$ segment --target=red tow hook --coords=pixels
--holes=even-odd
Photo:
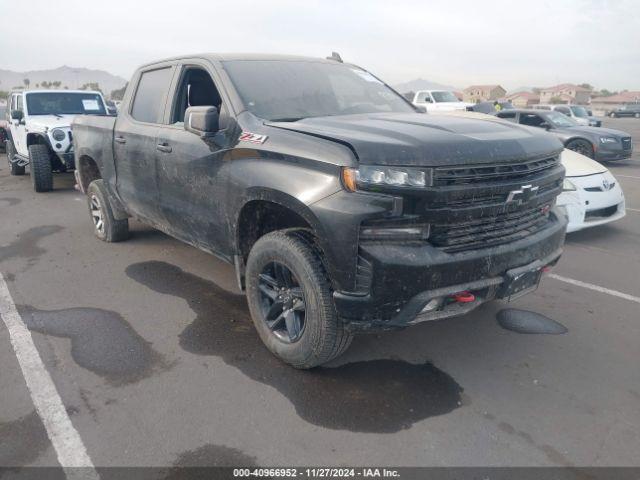
[[[468,291],[462,291],[464,292],[459,292],[453,295],[452,296],[453,300],[458,303],[469,303],[473,302],[476,298],[474,294]]]
[[[552,269],[553,268],[549,265],[547,265],[541,268],[542,273],[547,273],[551,271]]]

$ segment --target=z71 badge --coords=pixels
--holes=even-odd
[[[248,142],[262,144],[267,140],[268,136],[266,135],[262,135],[249,132],[242,132],[239,138],[240,141],[246,141]]]

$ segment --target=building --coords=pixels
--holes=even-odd
[[[590,106],[594,113],[598,115],[606,114],[608,111],[619,108],[625,104],[634,103],[640,103],[640,91],[623,91],[616,95],[604,96],[599,96],[591,98],[591,104]]]
[[[589,104],[591,91],[589,89],[572,84],[567,83],[541,89],[539,103],[544,104],[555,103],[578,104],[585,105]]]
[[[531,92],[524,91],[520,92],[517,92],[507,96],[506,99],[510,101],[515,107],[521,108],[525,108],[539,103],[540,97],[536,94]]]
[[[483,101],[496,100],[504,97],[506,93],[505,89],[499,85],[473,85],[463,90],[463,100],[467,102],[475,103],[479,101]]]

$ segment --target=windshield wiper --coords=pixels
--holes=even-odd
[[[283,117],[285,118],[280,118],[272,119],[269,121],[276,122],[295,122],[305,118],[307,117]]]

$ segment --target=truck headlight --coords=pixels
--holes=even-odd
[[[568,179],[565,178],[563,182],[563,191],[576,191],[577,189],[575,185]]]
[[[615,143],[617,142],[617,139],[613,137],[600,137],[600,143],[604,144]]]
[[[432,170],[428,168],[398,167],[361,165],[357,169],[349,168],[343,168],[342,173],[342,178],[345,188],[350,191],[355,191],[359,189],[370,190],[378,190],[390,187],[393,188],[421,188],[431,186],[432,182]]]
[[[51,134],[54,140],[58,141],[58,142],[63,140],[66,138],[66,134],[63,130],[59,129],[54,129]]]

